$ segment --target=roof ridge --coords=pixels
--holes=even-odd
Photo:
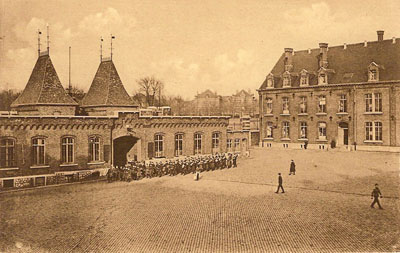
[[[37,103],[39,103],[43,89],[43,85],[45,78],[47,66],[48,62],[47,64],[47,59],[44,66],[43,76],[41,80],[39,95],[37,98],[36,104]],[[40,56],[39,57],[40,59]]]
[[[110,63],[108,67],[109,69],[108,68],[107,78],[106,78],[109,83],[111,80],[110,76],[111,77],[112,66],[113,64],[112,60],[110,60]],[[112,85],[107,85],[107,93],[106,97],[105,104],[108,104],[110,95],[110,86]]]
[[[332,46],[328,46],[329,49],[332,48],[342,47],[346,44],[347,47],[350,46],[362,45],[366,42],[359,42],[355,43],[349,43],[351,44],[346,43],[345,43],[337,45]],[[314,47],[316,48],[303,49],[299,50],[295,50],[293,51],[294,53],[299,52],[307,52],[309,50],[317,50],[321,49],[318,47]],[[372,44],[371,43],[375,44],[385,42],[392,41],[392,39],[384,39],[386,40],[378,41],[367,41],[368,44]],[[397,42],[400,38],[395,38]],[[397,44],[397,43],[398,42],[394,43]]]

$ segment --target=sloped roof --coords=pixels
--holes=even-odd
[[[352,83],[368,82],[368,66],[373,62],[382,67],[379,71],[379,80],[383,81],[400,80],[400,39],[396,39],[394,44],[391,39],[380,41],[368,42],[366,48],[363,43],[353,44],[347,45],[346,50],[343,46],[328,47],[328,69],[332,70],[328,75],[328,84]],[[310,54],[307,50],[299,51],[295,51],[292,60],[293,64],[291,86],[296,87],[300,87],[300,81],[299,74],[304,68],[310,75],[309,85],[316,85],[319,66],[318,58],[320,53],[320,48],[311,49]],[[274,88],[282,88],[282,74],[285,72],[284,65],[285,54],[283,53],[271,71],[274,77]],[[265,80],[259,89],[266,89],[267,80]]]
[[[91,106],[136,106],[124,87],[112,60],[104,61],[101,62],[94,78],[88,92],[82,100],[80,104],[84,107]]]
[[[211,91],[212,90],[207,89],[207,90],[201,93],[196,95],[196,98],[203,98],[207,97],[212,98],[217,98],[219,97],[216,93]]]
[[[11,107],[22,105],[41,105],[45,104],[50,105],[70,105],[74,106],[78,105],[67,93],[61,84],[55,69],[53,65],[49,55],[47,54],[39,57],[37,60],[27,84],[25,88],[19,97],[12,103]]]

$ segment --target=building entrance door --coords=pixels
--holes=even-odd
[[[338,146],[348,145],[348,123],[344,122],[340,122],[338,128]]]

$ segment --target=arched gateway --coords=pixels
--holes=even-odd
[[[117,138],[113,140],[113,165],[116,166],[124,166],[127,162],[129,160],[136,160],[140,159],[140,139],[134,136],[128,135],[126,136],[122,136]]]

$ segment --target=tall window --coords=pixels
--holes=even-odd
[[[236,151],[237,150],[240,148],[240,140],[241,139],[237,138],[236,137],[234,145]]]
[[[74,138],[72,137],[65,137],[63,138],[62,139],[62,148],[61,159],[62,163],[73,163],[74,161],[74,143],[75,145]]]
[[[175,137],[175,156],[179,156],[183,154],[183,134],[176,134]]]
[[[346,95],[340,95],[339,106],[339,110],[338,108],[339,113],[343,113],[347,112],[347,99]]]
[[[266,129],[266,138],[273,138],[273,123],[271,122],[267,122]]]
[[[194,136],[194,152],[195,156],[197,154],[202,154],[202,134],[198,133],[197,132]]]
[[[9,138],[5,138],[0,140],[0,167],[14,167],[15,165],[15,143],[14,139]]]
[[[219,142],[220,134],[218,133],[213,133],[212,136],[212,149],[213,153],[219,152],[219,148],[220,146]]]
[[[163,150],[164,152],[163,145],[163,135],[159,134],[155,135],[154,144],[155,142],[155,157],[163,157],[164,153]]]
[[[305,97],[301,97],[300,100],[300,109],[299,113],[307,113],[307,98]]]
[[[373,122],[365,122],[365,134],[366,132],[365,139],[369,141],[370,141],[374,140],[373,131]]]
[[[326,140],[326,123],[324,122],[319,122],[318,125],[318,139],[321,140]]]
[[[266,101],[266,113],[268,114],[272,114],[273,110],[272,98],[267,98]]]
[[[289,98],[287,97],[283,97],[282,100],[282,113],[285,114],[289,114]]]
[[[365,98],[366,112],[382,112],[382,98],[381,93],[367,93],[369,94],[365,94]]]
[[[326,97],[324,96],[319,96],[318,99],[318,113],[326,113]]]
[[[94,136],[89,138],[89,160],[93,162],[98,161],[100,161],[100,137]]]
[[[375,122],[374,127],[375,125],[375,140],[380,141],[382,141],[382,122]]]
[[[300,139],[307,139],[307,123],[305,122],[301,122],[300,125]]]
[[[230,151],[232,150],[232,139],[227,139],[227,150]]]
[[[290,129],[289,126],[289,122],[283,122],[282,125],[282,138],[289,138],[290,134],[289,136],[290,133],[289,132]]]
[[[33,152],[32,151],[33,160],[32,158],[33,165],[45,165],[45,139],[43,138],[36,138],[32,140],[32,146]]]
[[[368,141],[382,141],[382,122],[365,122],[365,139]]]

